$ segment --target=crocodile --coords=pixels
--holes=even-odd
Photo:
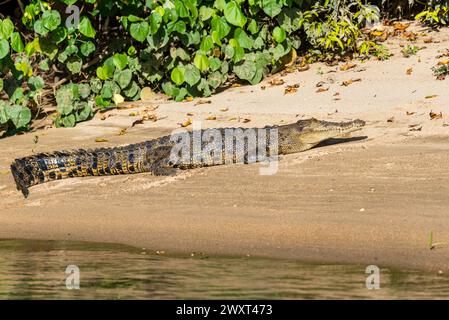
[[[240,128],[227,128],[186,131],[178,134],[168,135],[139,143],[109,148],[81,149],[70,151],[58,151],[51,153],[43,153],[16,159],[11,165],[11,171],[15,180],[18,190],[22,192],[25,198],[29,196],[29,187],[45,182],[72,177],[97,176],[150,172],[155,175],[174,175],[180,170],[192,169],[199,167],[241,162],[250,163],[264,159],[270,161],[274,156],[306,151],[326,140],[359,130],[365,126],[365,122],[359,119],[345,122],[337,122],[321,121],[314,118],[310,118],[289,124],[246,129]],[[238,143],[237,139],[225,140],[229,133],[239,131],[244,134],[244,143]],[[186,158],[178,156],[183,152],[182,148],[173,153],[175,146],[183,145],[178,142],[186,138],[184,145],[189,147]],[[204,147],[213,141],[218,142],[218,152],[204,152]],[[249,130],[258,133],[257,143],[251,143],[248,134]],[[200,133],[200,151],[193,146],[195,138]],[[262,154],[264,150],[265,158],[253,155]],[[206,134],[214,138],[204,139]],[[178,155],[175,162],[173,154]]]

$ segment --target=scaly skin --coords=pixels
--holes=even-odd
[[[166,136],[140,143],[119,147],[85,150],[65,151],[50,153],[44,153],[17,159],[10,165],[18,189],[27,197],[29,193],[28,188],[34,185],[50,181],[73,177],[95,176],[151,172],[155,175],[173,175],[180,169],[190,169],[199,167],[241,162],[248,163],[259,161],[257,157],[250,157],[263,149],[265,155],[297,153],[307,150],[328,139],[361,129],[366,124],[361,119],[347,122],[334,122],[320,121],[312,118],[287,125],[267,127],[260,129],[249,129],[253,132],[265,132],[264,136],[257,135],[262,144],[239,143],[235,141],[225,141],[226,134],[231,130],[241,130],[240,133],[251,132],[241,128],[231,128],[215,129],[220,135],[220,148],[218,154],[212,153],[207,156],[201,152],[212,140],[202,141],[199,154],[196,150],[194,144],[196,132],[187,132],[180,134],[178,138],[186,138],[191,151],[187,158],[180,159],[176,162],[172,162],[171,153],[177,142],[171,140],[172,136]],[[274,129],[277,133],[277,143],[273,144],[275,138]],[[201,130],[201,136],[207,134],[208,130]],[[276,146],[278,150],[271,150]]]

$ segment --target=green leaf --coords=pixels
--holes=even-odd
[[[199,69],[193,65],[189,64],[190,65],[185,66],[185,71],[184,76],[186,84],[187,83],[191,86],[193,86],[200,81],[201,77],[201,75]]]
[[[33,76],[28,79],[28,84],[31,90],[36,91],[42,89],[45,85],[44,80],[39,76]]]
[[[256,20],[251,20],[251,21],[248,26],[247,28],[251,33],[252,34],[254,35],[255,34],[258,32],[259,32],[259,28],[257,23]]]
[[[79,29],[80,33],[87,37],[91,38],[95,38],[96,32],[91,23],[88,17],[83,16],[80,21],[79,25]]]
[[[10,49],[8,41],[4,39],[0,39],[0,59],[2,59],[7,55],[9,54]]]
[[[76,122],[76,118],[74,114],[71,114],[63,118],[62,119],[62,125],[67,128],[69,128],[74,127]]]
[[[245,60],[244,62],[237,65],[235,65],[233,70],[235,73],[240,79],[250,81],[256,74],[257,68],[255,62],[249,60]]]
[[[160,26],[162,21],[162,16],[157,12],[152,12],[152,14],[150,16],[150,26],[151,34],[156,34],[159,29]]]
[[[242,48],[251,49],[254,43],[253,39],[250,38],[242,28],[237,28],[234,32],[234,37]]]
[[[280,43],[284,41],[286,38],[286,33],[284,29],[280,27],[275,27],[273,31],[272,35],[276,42]]]
[[[34,31],[38,34],[44,36],[48,34],[48,30],[44,27],[43,22],[42,20],[36,20],[33,26],[34,27]]]
[[[121,70],[125,69],[128,64],[128,58],[126,54],[115,53],[113,57],[113,62],[116,67]]]
[[[244,26],[247,20],[247,19],[241,10],[239,4],[238,5],[236,1],[229,1],[231,2],[227,3],[224,9],[224,15],[227,21],[233,25],[237,26],[242,27]]]
[[[22,128],[27,126],[27,125],[31,120],[31,115],[32,117],[31,111],[27,107],[15,105],[16,106],[9,107],[7,111],[10,119],[13,123],[16,128]]]
[[[199,14],[199,18],[200,16],[201,21],[205,21],[211,18],[212,15],[214,11],[212,8],[208,7],[207,7],[203,5],[203,6],[200,7]]]
[[[14,25],[12,21],[8,18],[7,18],[2,21],[1,19],[0,22],[0,39],[7,39],[10,37],[14,30]]]
[[[209,67],[209,63],[210,64],[208,57],[205,54],[201,52],[197,52],[194,59],[194,65],[202,72],[206,71]]]
[[[74,57],[70,57],[67,62],[66,65],[69,71],[73,74],[78,74],[81,72],[82,66],[82,60],[76,56],[72,56]]]
[[[18,32],[14,32],[11,36],[11,47],[14,51],[19,53],[23,51],[24,49],[24,44],[20,35]]]
[[[114,79],[122,89],[126,88],[128,86],[132,79],[132,73],[130,69],[127,69],[122,71],[116,72],[115,76],[114,74]]]
[[[145,21],[141,21],[143,22],[133,23],[131,24],[130,31],[131,36],[136,40],[140,42],[142,42],[145,40],[149,33],[150,28],[149,24]]]
[[[216,32],[220,40],[221,39],[225,37],[229,34],[229,33],[231,29],[225,18],[216,16],[212,19],[211,24],[211,30],[212,32]]]
[[[90,118],[91,117],[93,112],[91,107],[88,103],[84,102],[83,103],[79,103],[77,106],[77,110],[78,110],[75,116],[76,118],[76,122],[79,122],[84,121]]]
[[[58,11],[54,10],[48,10],[43,13],[42,18],[42,23],[45,28],[49,31],[53,31],[54,30],[60,25],[61,21],[61,17]]]
[[[185,76],[184,78],[185,69],[182,67],[177,67],[173,69],[171,73],[171,79],[175,84],[179,86],[185,82]]]
[[[281,12],[282,8],[282,1],[278,0],[262,0],[262,8],[265,13],[272,18],[279,14]]]
[[[211,36],[205,36],[202,41],[200,46],[200,50],[207,52],[211,50],[214,46],[213,40]]]
[[[81,53],[86,57],[87,57],[92,53],[94,52],[96,48],[94,43],[90,42],[92,41],[88,41],[81,44],[80,49]]]

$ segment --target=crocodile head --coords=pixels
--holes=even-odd
[[[328,139],[338,137],[342,135],[362,129],[365,125],[365,121],[359,119],[345,122],[331,122],[318,120],[314,118],[309,118],[311,119],[300,120],[293,124],[285,126],[284,132],[281,131],[280,138],[280,147],[282,153],[289,153],[308,150],[309,149]]]

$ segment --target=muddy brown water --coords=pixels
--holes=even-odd
[[[311,264],[288,260],[265,259],[248,257],[235,257],[209,256],[199,253],[192,255],[169,255],[165,253],[156,254],[151,250],[120,245],[83,242],[53,241],[4,240],[0,242],[0,299],[192,299],[384,299],[449,298],[449,276],[408,270],[380,269],[380,290],[367,290],[365,265],[323,264]],[[79,268],[80,276],[79,289],[68,289],[66,285],[66,267],[73,264]]]

